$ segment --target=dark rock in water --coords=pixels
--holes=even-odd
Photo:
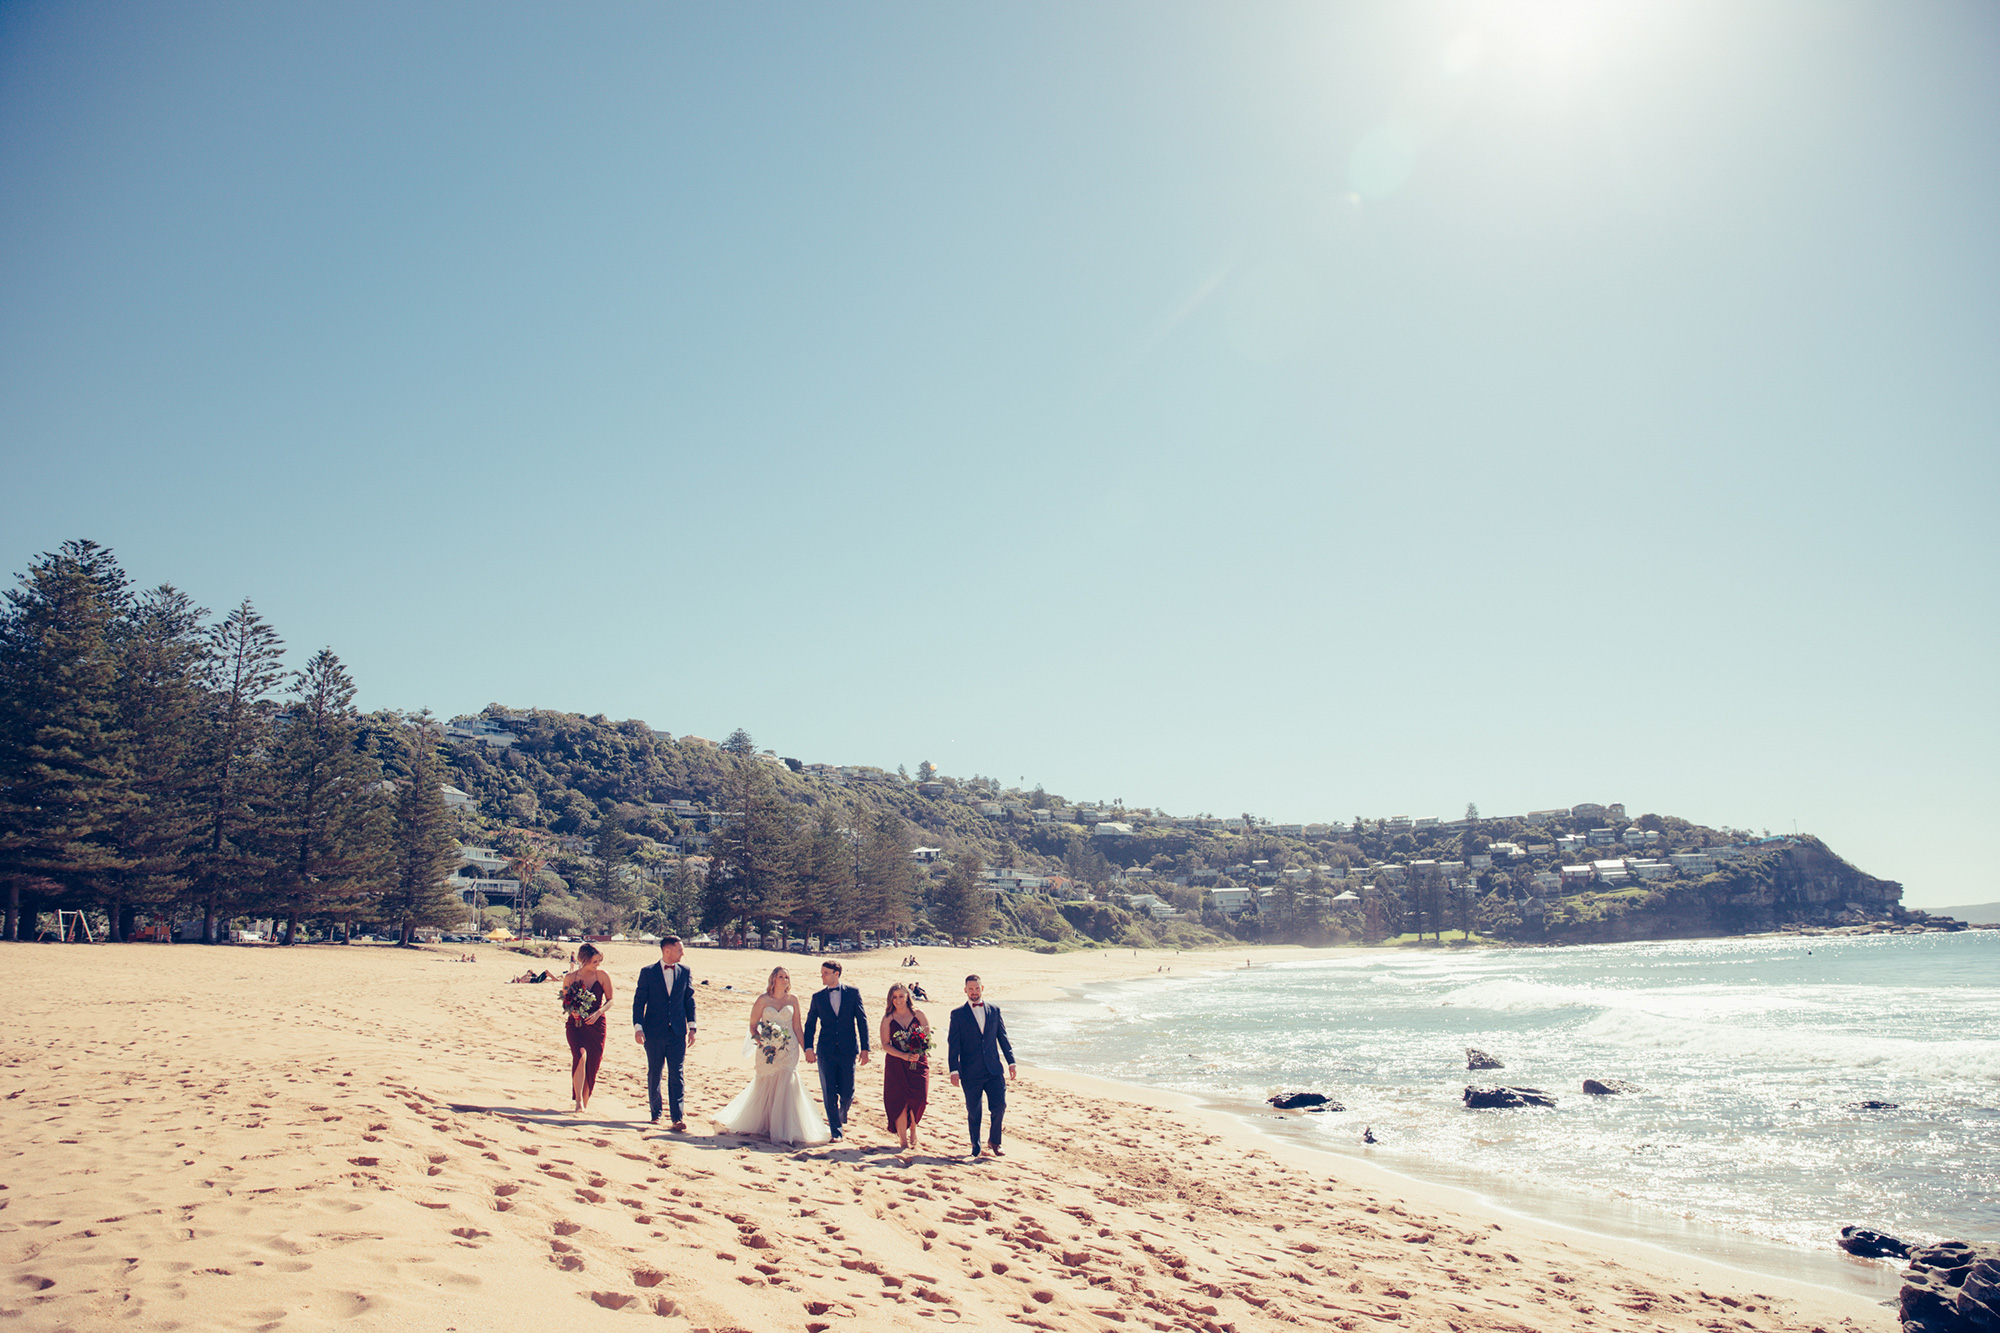
[[[2000,1333],[2000,1255],[1990,1255],[1975,1262],[1968,1271],[1955,1302],[1959,1317],[1970,1327],[1985,1333]]]
[[[1554,1108],[1557,1098],[1541,1090],[1522,1087],[1496,1087],[1482,1088],[1469,1086],[1464,1089],[1463,1100],[1467,1109],[1514,1109],[1534,1107]]]
[[[1846,1109],[1853,1110],[1868,1111],[1891,1110],[1899,1109],[1899,1104],[1892,1102],[1872,1099],[1848,1104]]]
[[[1278,1093],[1267,1099],[1270,1105],[1279,1110],[1303,1109],[1317,1111],[1344,1111],[1345,1107],[1325,1094],[1307,1092]]]
[[[1975,1245],[1957,1240],[1912,1249],[1899,1300],[1899,1313],[1905,1333],[2000,1333],[2000,1245]]]
[[[1906,1258],[1911,1251],[1908,1243],[1891,1235],[1852,1225],[1841,1227],[1838,1243],[1839,1248],[1858,1257],[1871,1258],[1889,1257]]]
[[[1582,1091],[1586,1094],[1599,1096],[1623,1094],[1643,1091],[1638,1087],[1620,1080],[1608,1080],[1584,1079],[1582,1083]]]
[[[1372,1126],[1364,1127],[1362,1138],[1363,1143],[1373,1144],[1378,1141],[1372,1132]]]
[[[1466,1048],[1467,1062],[1467,1070],[1474,1071],[1505,1068],[1503,1063],[1494,1057],[1475,1048]]]

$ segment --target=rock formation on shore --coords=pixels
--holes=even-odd
[[[1958,1241],[1949,1241],[1912,1250],[1898,1304],[1902,1333],[2000,1333],[2000,1245],[1981,1245]]]

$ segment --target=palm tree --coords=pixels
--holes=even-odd
[[[527,891],[539,873],[547,864],[549,859],[547,851],[538,843],[531,842],[508,859],[508,868],[520,884],[516,897],[517,907],[516,935],[524,934],[527,909]]]

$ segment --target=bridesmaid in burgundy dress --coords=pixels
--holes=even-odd
[[[905,1051],[913,1033],[928,1036],[931,1030],[926,1015],[912,1007],[908,988],[899,982],[890,988],[880,1031],[879,1048],[885,1056],[883,1104],[891,1127],[899,1134],[899,1150],[907,1155],[917,1150],[917,1129],[928,1103],[928,1073],[927,1054],[924,1050]]]
[[[563,978],[562,1000],[566,1014],[565,1033],[572,1057],[573,1112],[587,1110],[603,1054],[606,1036],[606,1016],[612,1003],[613,987],[609,977],[601,971],[601,950],[586,942],[577,952],[578,968]],[[579,1002],[591,994],[597,999],[594,1008]]]

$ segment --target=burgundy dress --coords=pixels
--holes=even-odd
[[[594,1085],[604,1051],[608,1019],[586,1023],[574,1015],[566,1015],[566,1036],[572,1055],[572,1074],[580,1057],[584,1061],[585,1088],[587,1092],[594,1092]],[[591,988],[598,996],[599,1004],[598,1013],[603,1015],[606,990],[601,980],[593,980]]]
[[[920,1122],[927,1106],[928,1090],[928,1070],[926,1066],[914,1064],[907,1060],[885,1055],[883,1105],[892,1131],[907,1111],[912,1127]],[[918,1022],[914,1018],[908,1023],[902,1023],[892,1018],[890,1022],[891,1033],[910,1030]]]

